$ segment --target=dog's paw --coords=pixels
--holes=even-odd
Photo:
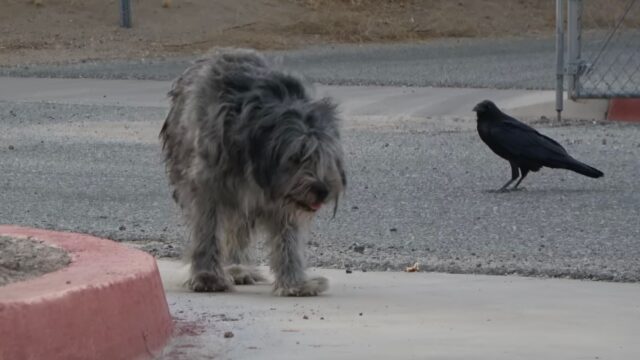
[[[214,292],[233,291],[233,279],[226,275],[222,275],[212,272],[198,272],[200,273],[193,274],[187,282],[187,286],[192,290],[196,292]]]
[[[306,279],[303,283],[294,285],[288,285],[277,284],[274,290],[274,294],[278,296],[316,296],[321,293],[328,289],[328,280],[323,277],[314,277]]]
[[[233,282],[237,285],[250,285],[254,284],[258,282],[262,282],[266,280],[260,273],[258,270],[253,267],[244,265],[235,265],[226,266],[225,270],[229,276],[233,277]]]

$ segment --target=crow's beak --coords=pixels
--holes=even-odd
[[[479,105],[475,105],[473,109],[472,110],[472,111],[477,112],[479,109]]]

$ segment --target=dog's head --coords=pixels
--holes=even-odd
[[[316,212],[323,205],[334,200],[337,208],[338,199],[347,184],[343,162],[343,155],[338,128],[339,122],[334,104],[328,99],[313,101],[307,97],[301,83],[296,78],[284,77],[264,84],[260,91],[260,99],[252,111],[251,117],[254,124],[250,137],[249,152],[252,172],[257,184],[274,200],[279,200],[306,212]]]

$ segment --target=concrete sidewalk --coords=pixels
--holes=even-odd
[[[636,336],[640,333],[640,285],[555,279],[538,279],[514,277],[455,275],[428,273],[355,272],[351,274],[336,270],[315,270],[330,279],[331,287],[325,295],[312,298],[280,298],[270,295],[270,285],[242,286],[235,293],[213,294],[192,293],[179,286],[186,278],[186,269],[180,262],[159,261],[159,265],[171,310],[178,319],[178,336],[164,352],[163,359],[189,359],[204,358],[227,359],[483,359],[491,360],[539,359],[602,359],[631,360],[640,358],[640,345]],[[233,332],[233,338],[224,338],[224,332]]]
[[[315,85],[316,96],[331,96],[339,102],[342,114],[346,116],[441,117],[475,118],[472,108],[480,101],[490,99],[513,115],[526,118],[555,117],[554,91],[453,88],[379,86],[337,86]],[[170,81],[71,79],[10,78],[0,77],[0,101],[21,102],[44,102],[83,105],[98,105],[168,107],[169,101],[166,95],[172,85]],[[604,120],[607,107],[607,100],[590,100],[578,102],[566,101],[563,117],[570,118]]]

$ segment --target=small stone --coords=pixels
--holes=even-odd
[[[346,274],[351,274],[352,272],[353,271],[349,268],[346,269]]]
[[[324,317],[320,317],[320,320],[324,320]]]
[[[228,331],[224,333],[224,338],[232,338],[234,337],[234,333],[230,331]]]
[[[122,224],[119,228],[120,231],[122,231],[126,230],[126,227],[123,225]]]
[[[361,245],[354,245],[353,247],[353,251],[358,253],[363,254],[364,250],[365,250],[365,246]]]
[[[309,319],[307,315],[304,315],[303,318],[304,320],[308,320]]]
[[[390,228],[389,231],[392,232],[397,232],[397,228]]]
[[[12,145],[9,145],[8,148],[9,150],[13,150],[16,148]]]
[[[363,313],[361,312],[360,311],[359,316],[363,316]]]

